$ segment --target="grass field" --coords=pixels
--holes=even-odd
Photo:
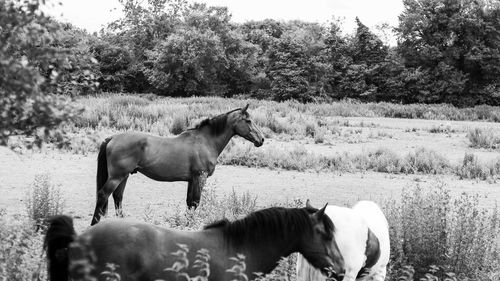
[[[18,223],[26,220],[27,205],[36,175],[45,174],[50,186],[55,186],[64,202],[64,213],[74,216],[78,233],[86,228],[90,221],[95,199],[96,151],[99,143],[106,137],[121,131],[136,130],[167,136],[191,126],[203,119],[249,104],[251,117],[261,126],[266,138],[265,145],[257,149],[241,138],[235,138],[221,155],[215,174],[209,180],[209,188],[201,208],[208,214],[184,212],[186,184],[156,182],[138,174],[130,177],[124,197],[124,210],[127,216],[173,227],[199,228],[202,224],[225,215],[234,218],[261,207],[279,204],[292,205],[311,199],[316,206],[328,202],[339,205],[350,205],[360,199],[371,199],[384,206],[390,221],[394,241],[402,241],[400,237],[411,237],[405,242],[393,242],[392,276],[393,280],[408,263],[420,272],[425,271],[421,266],[426,263],[441,266],[440,271],[464,272],[454,266],[467,248],[475,256],[466,262],[472,266],[486,262],[476,280],[498,280],[500,269],[493,259],[498,257],[498,213],[500,166],[499,144],[500,132],[500,108],[484,106],[466,109],[459,109],[445,105],[428,106],[424,105],[362,104],[347,101],[330,104],[301,104],[293,102],[278,103],[266,101],[212,98],[194,98],[180,99],[110,94],[97,97],[87,97],[76,100],[86,110],[77,122],[64,126],[70,140],[61,151],[48,144],[39,151],[26,151],[20,139],[13,139],[9,144],[12,149],[0,148],[0,199],[1,219],[14,230],[25,229]],[[25,231],[29,241],[23,253],[5,253],[0,259],[0,276],[9,269],[8,257],[17,256],[33,268],[40,268],[40,235]],[[449,223],[443,229],[448,235],[445,240],[435,240],[434,233],[440,227],[429,222],[445,217]],[[434,211],[448,205],[455,206],[456,211],[419,213],[423,204]],[[462,245],[456,233],[469,233],[476,243]],[[437,245],[442,248],[442,255],[453,255],[445,261],[429,252]],[[410,225],[411,216],[417,214],[428,219]],[[459,216],[460,212],[477,213],[477,217]],[[411,239],[414,249],[405,248]],[[415,237],[403,230],[415,230]],[[14,236],[12,244],[23,237]],[[479,251],[491,254],[479,257]],[[8,230],[1,235],[12,236]],[[214,210],[218,201],[222,207]]]

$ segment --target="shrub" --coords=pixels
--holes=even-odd
[[[499,268],[499,249],[498,245],[500,216],[496,207],[490,211],[479,207],[479,197],[463,194],[456,199],[452,199],[449,191],[443,183],[438,183],[435,187],[427,189],[417,186],[406,188],[402,191],[401,201],[389,200],[385,202],[384,207],[390,226],[392,267],[397,269],[409,264],[415,268],[417,277],[422,277],[430,266],[434,265],[444,269],[445,272],[452,272],[477,280],[495,280],[487,278]]]
[[[58,187],[52,185],[49,174],[41,174],[35,176],[35,180],[31,185],[31,190],[28,195],[27,200],[27,208],[28,216],[35,228],[37,230],[45,227],[49,218],[55,215],[61,214],[63,209],[63,201],[60,190]]]
[[[409,153],[405,158],[406,166],[405,168],[407,172],[412,173],[417,173],[417,172],[429,174],[440,174],[446,171],[450,167],[448,160],[434,151],[422,147],[417,149],[414,153]]]
[[[498,147],[500,143],[500,139],[493,134],[494,130],[490,129],[487,129],[476,128],[472,129],[469,129],[467,136],[471,144],[471,147],[479,148],[494,149]]]
[[[45,258],[42,254],[43,242],[43,237],[41,233],[37,232],[23,220],[15,219],[8,219],[0,214],[0,223],[3,227],[0,227],[0,254],[0,280],[46,280],[46,269]]]
[[[458,166],[456,172],[460,179],[487,179],[488,173],[484,167],[480,164],[476,155],[471,153],[466,153],[461,166]]]
[[[375,151],[368,154],[369,162],[370,162],[369,167],[374,170],[378,172],[397,173],[402,172],[404,164],[401,157],[397,154],[391,150],[384,148],[380,148]]]

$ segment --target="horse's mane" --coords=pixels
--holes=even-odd
[[[226,127],[227,123],[227,115],[238,110],[240,110],[243,108],[238,108],[216,116],[215,117],[207,118],[203,120],[192,128],[188,129],[191,130],[198,130],[204,127],[209,126],[211,127],[213,133],[218,134],[222,132],[223,132]]]
[[[269,241],[275,241],[273,238],[289,240],[300,236],[296,234],[305,231],[313,231],[313,226],[309,215],[313,213],[318,209],[308,208],[291,208],[274,207],[254,212],[242,219],[230,222],[226,219],[221,220],[205,226],[204,229],[218,229],[222,230],[226,241],[230,241],[238,245],[255,242],[258,240],[266,239]],[[325,214],[323,221],[327,233],[333,233],[335,229],[331,220]]]

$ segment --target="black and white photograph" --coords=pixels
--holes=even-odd
[[[38,0],[0,0],[0,281],[500,281],[500,0]]]

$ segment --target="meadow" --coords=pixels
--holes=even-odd
[[[165,183],[155,182],[141,175],[132,175],[124,196],[124,211],[128,217],[166,226],[187,229],[199,229],[205,224],[224,217],[235,219],[259,208],[273,205],[300,206],[308,199],[318,206],[326,202],[339,205],[350,205],[361,199],[374,200],[382,206],[390,222],[392,250],[389,280],[408,280],[437,277],[441,280],[500,280],[499,252],[500,226],[497,202],[500,198],[498,183],[500,176],[500,122],[500,108],[488,106],[458,108],[448,105],[407,105],[384,103],[359,103],[347,100],[326,104],[263,101],[250,99],[196,98],[160,98],[153,95],[132,95],[106,94],[78,98],[74,104],[86,109],[76,122],[64,125],[66,142],[60,147],[48,143],[36,151],[25,148],[22,138],[11,138],[8,149],[0,149],[0,189],[4,195],[0,199],[0,222],[5,226],[0,231],[2,246],[0,260],[0,277],[4,280],[23,280],[44,279],[44,259],[41,251],[43,218],[54,213],[64,213],[74,216],[78,233],[89,224],[95,201],[95,162],[98,145],[106,137],[122,131],[135,130],[166,136],[175,135],[206,118],[249,104],[251,117],[260,126],[266,137],[264,145],[258,149],[241,138],[233,139],[219,158],[219,164],[204,193],[201,207],[193,212],[184,208],[185,183]],[[295,280],[293,256],[284,260],[278,269],[264,280]]]

